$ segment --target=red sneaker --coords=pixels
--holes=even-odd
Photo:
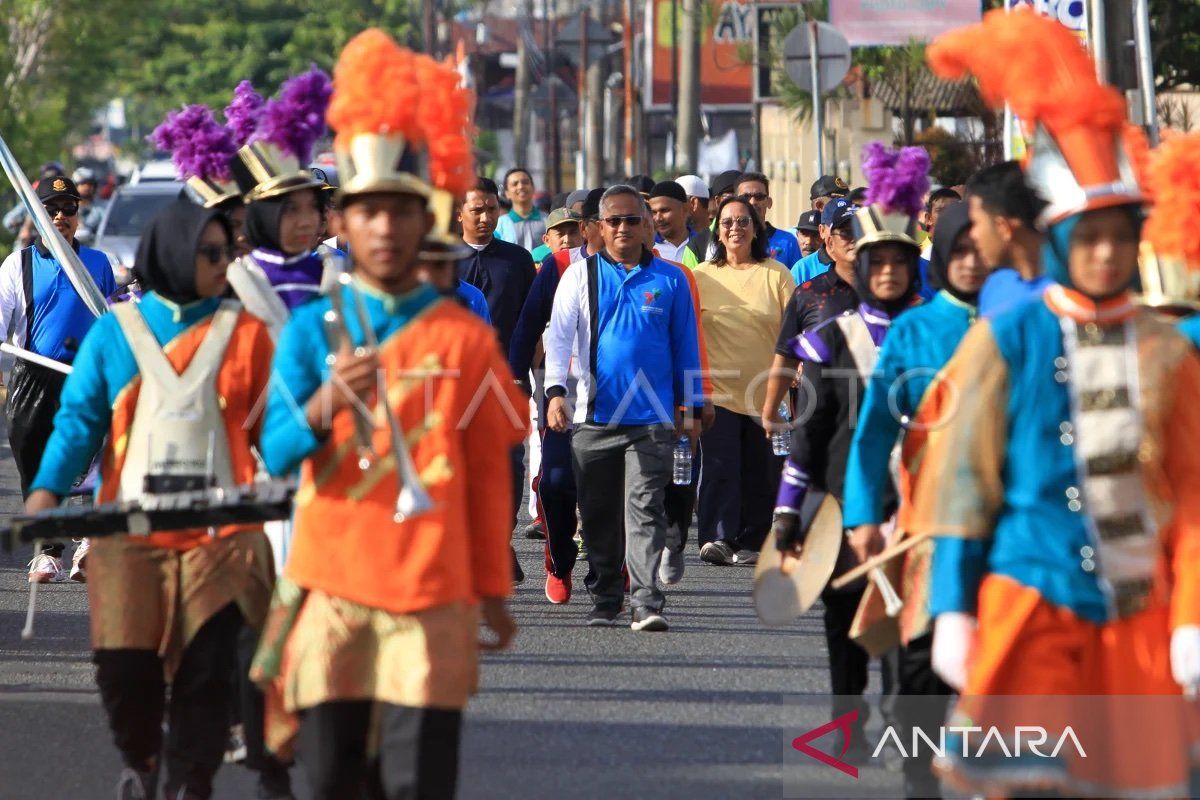
[[[548,572],[546,579],[545,586],[545,597],[553,604],[566,604],[570,600],[572,592],[572,586],[571,577],[559,578]]]

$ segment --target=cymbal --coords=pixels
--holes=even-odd
[[[789,624],[812,606],[825,588],[832,576],[843,540],[842,515],[840,505],[834,497],[825,492],[809,491],[800,512],[800,524],[807,532],[800,557],[782,553],[776,548],[774,531],[769,532],[756,565],[753,592],[756,613],[763,625],[778,626]]]

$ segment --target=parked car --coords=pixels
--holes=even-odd
[[[136,185],[154,182],[174,182],[178,180],[175,165],[168,159],[155,159],[141,165],[133,172],[128,185]]]
[[[117,276],[119,284],[124,285],[130,281],[142,232],[147,222],[159,211],[178,197],[185,185],[178,181],[156,181],[120,186],[112,196],[91,246],[108,253],[116,259],[122,269]]]

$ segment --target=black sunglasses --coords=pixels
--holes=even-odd
[[[642,223],[643,217],[639,215],[624,215],[620,216],[611,216],[602,219],[610,228],[617,229],[623,223],[631,227],[637,227]]]
[[[221,261],[229,261],[233,259],[236,251],[232,245],[203,245],[197,248],[197,253],[211,263],[217,263]]]
[[[72,217],[76,216],[79,210],[79,205],[75,203],[69,204],[48,204],[44,206],[51,219],[61,213],[66,217]]]
[[[740,196],[752,201],[766,201],[770,196],[767,193],[757,192],[752,193],[744,193]]]

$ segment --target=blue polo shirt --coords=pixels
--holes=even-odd
[[[97,319],[80,297],[59,263],[40,241],[28,248],[32,258],[32,298],[27,293],[22,262],[22,251],[12,253],[0,267],[0,335],[6,336],[11,332],[17,345],[43,356],[67,363],[73,362],[78,346]],[[117,290],[111,258],[103,252],[85,247],[77,247],[77,252],[84,266],[106,298]]]
[[[677,405],[702,406],[703,400],[696,315],[690,285],[682,269],[646,253],[637,267],[628,270],[602,253],[571,265],[563,275],[555,295],[550,327],[545,338],[547,356],[546,383],[548,396],[565,394],[569,362],[577,356],[579,371],[584,377],[579,388],[575,421],[601,424],[640,425],[672,423]]]

